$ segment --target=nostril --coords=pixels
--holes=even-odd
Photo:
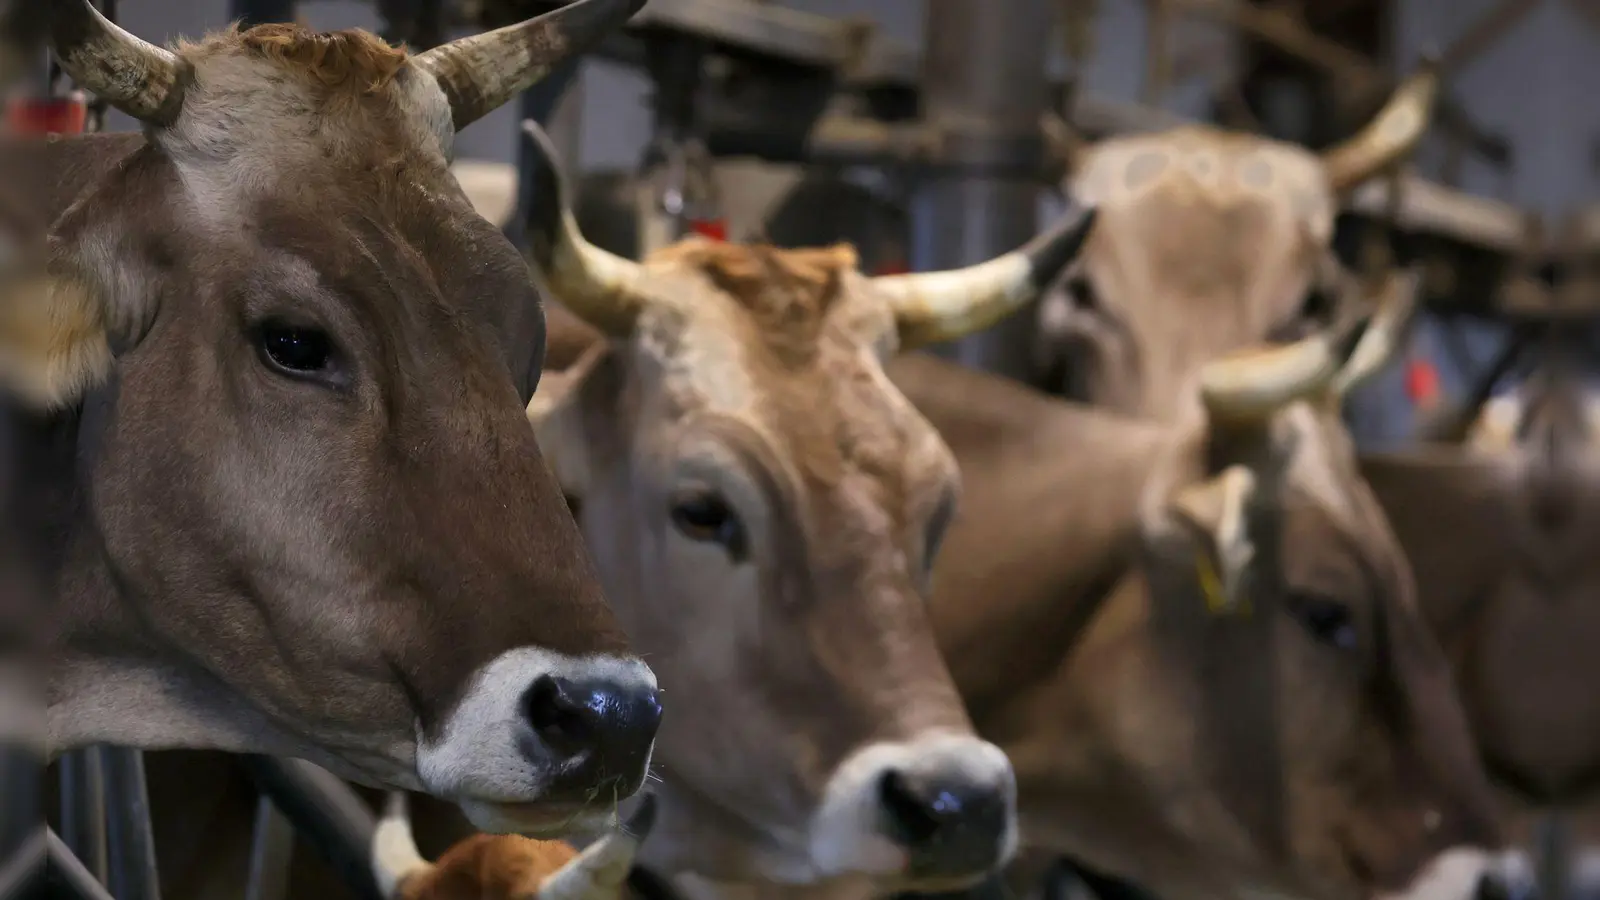
[[[904,773],[890,769],[881,776],[879,787],[880,798],[895,837],[908,846],[921,846],[932,842],[945,822],[952,816],[959,814],[959,801],[952,797],[947,799],[957,807],[953,810],[941,809],[938,799],[932,801],[916,788]]]
[[[577,755],[594,742],[594,712],[585,704],[571,683],[560,677],[545,675],[538,678],[523,696],[523,712],[528,722],[542,741],[552,750],[567,756]]]

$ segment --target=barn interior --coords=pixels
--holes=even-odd
[[[1340,198],[1330,245],[1346,271],[1399,266],[1419,276],[1418,308],[1398,351],[1344,400],[1343,420],[1359,453],[1402,454],[1483,439],[1503,453],[1547,453],[1524,444],[1527,421],[1496,419],[1497,403],[1556,377],[1600,407],[1600,2],[1593,0],[649,0],[625,27],[459,134],[451,167],[474,208],[528,256],[536,239],[538,149],[524,136],[523,121],[542,125],[573,187],[575,220],[590,243],[636,261],[687,238],[799,248],[851,243],[868,277],[962,269],[1007,255],[1073,212],[1071,146],[1202,125],[1324,152],[1359,135],[1420,66],[1438,75],[1430,120],[1414,150]],[[147,767],[187,768],[126,747],[99,745],[62,752],[47,768],[20,750],[0,771],[0,897],[181,898],[159,870]],[[274,900],[311,895],[290,869],[306,858],[355,897],[389,900],[371,872],[378,797],[300,759],[240,756],[235,788],[251,798],[250,841],[231,894],[213,884],[191,895]],[[227,26],[296,22],[318,32],[361,27],[416,53],[561,7],[539,0],[94,0],[107,19],[157,45]],[[0,77],[10,78],[6,127],[11,134],[138,131],[142,123],[79,89],[47,50],[45,2],[0,0]],[[1600,843],[1587,850],[1592,783],[1542,793],[1516,887],[1479,888],[1471,900],[1591,900],[1600,895]],[[1045,301],[1033,300],[997,324],[924,352],[1012,379],[1060,400],[1086,401],[1086,375],[1047,344]],[[899,891],[898,896],[1128,900],[1156,895],[1063,858],[1032,873],[946,894]],[[650,899],[727,897],[726,893],[635,869],[624,889]],[[1568,660],[1566,694],[1600,694],[1600,668]],[[1583,477],[1600,483],[1600,418],[1590,412]],[[1590,578],[1560,602],[1600,603],[1600,579]],[[1600,729],[1588,704],[1570,712],[1573,732]],[[419,827],[426,856],[437,858],[452,840]],[[757,885],[739,895],[753,899],[791,894]],[[1592,644],[1600,648],[1600,617],[1587,616]],[[1600,532],[1576,540],[1600,551]]]

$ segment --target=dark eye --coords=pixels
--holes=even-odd
[[[333,367],[334,347],[326,332],[313,328],[268,322],[258,328],[256,340],[261,352],[270,365],[290,375],[317,375],[329,373]]]
[[[747,551],[747,540],[744,528],[738,516],[721,496],[711,491],[697,490],[681,494],[673,500],[670,512],[674,526],[690,540],[721,544],[735,561],[745,558]]]
[[[1359,648],[1359,633],[1351,611],[1347,605],[1327,597],[1301,594],[1290,598],[1290,606],[1299,622],[1313,638],[1319,642],[1340,650],[1353,651]]]
[[[1065,288],[1073,310],[1088,312],[1098,312],[1101,308],[1100,299],[1096,290],[1086,277],[1075,277],[1068,281]]]
[[[955,510],[955,500],[952,495],[946,494],[928,524],[927,541],[924,562],[925,567],[932,568]]]

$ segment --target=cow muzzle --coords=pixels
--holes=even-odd
[[[473,824],[484,831],[552,835],[602,819],[641,787],[647,775],[662,712],[655,675],[641,660],[601,655],[577,658],[534,648],[520,648],[504,654],[482,669],[437,736],[419,738],[417,771],[426,791],[457,802]]]
[[[857,874],[892,883],[897,890],[957,890],[971,886],[1010,860],[1017,843],[1015,776],[1008,759],[998,747],[968,735],[941,734],[903,743],[873,743],[846,759],[831,778],[822,804],[811,825],[811,854],[823,877]]]

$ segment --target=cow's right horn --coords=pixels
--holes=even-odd
[[[871,283],[887,294],[896,316],[902,349],[956,339],[992,326],[1034,299],[1064,268],[1075,260],[1093,229],[1096,213],[1093,207],[1078,207],[1023,247],[986,262],[958,270],[875,277]]]
[[[567,5],[524,22],[458,39],[415,56],[414,64],[434,77],[450,102],[455,129],[459,131],[542,80],[559,62],[586,51],[637,13],[647,0],[576,0]]]
[[[1069,178],[1080,169],[1091,145],[1068,121],[1059,114],[1047,111],[1040,117],[1040,129],[1051,170],[1059,170],[1061,178]]]
[[[628,334],[645,302],[642,265],[591,245],[579,231],[567,199],[569,191],[555,151],[543,129],[531,119],[523,122],[523,130],[533,152],[533,197],[528,221],[529,241],[534,261],[547,283],[567,309],[592,326],[614,337]]]
[[[1417,72],[1398,88],[1388,103],[1367,126],[1346,141],[1328,149],[1320,155],[1332,189],[1337,193],[1350,190],[1408,156],[1427,131],[1439,86],[1438,59],[1426,56]]]
[[[161,126],[171,125],[180,113],[189,67],[174,53],[139,39],[105,18],[88,0],[50,0],[50,31],[52,48],[62,69],[81,86],[109,104],[140,121]]]
[[[654,795],[646,795],[635,813],[621,829],[598,840],[541,883],[537,897],[541,900],[619,900],[640,846],[653,826],[656,813],[656,803]]]

